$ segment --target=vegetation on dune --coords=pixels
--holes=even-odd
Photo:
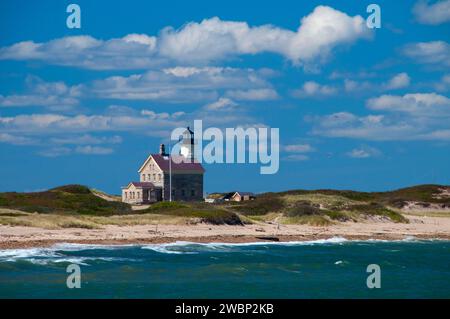
[[[18,193],[14,192],[0,193],[0,207],[12,208],[27,212],[34,212],[47,214],[56,213],[71,213],[91,215],[109,215],[121,213],[131,213],[131,208],[128,204],[117,202],[107,201],[94,195],[87,186],[75,185],[67,185],[60,187],[54,188],[47,191],[26,193]]]
[[[268,193],[257,196],[257,200],[246,201],[240,202],[229,202],[229,208],[240,213],[244,215],[263,215],[272,212],[276,212],[282,210],[285,206],[283,199],[275,193]]]
[[[395,222],[408,222],[401,214],[390,209],[379,203],[365,200],[372,196],[356,196],[357,192],[351,192],[327,191],[316,193],[301,190],[278,193],[269,193],[258,196],[255,201],[242,202],[235,204],[230,204],[229,208],[237,212],[247,216],[254,216],[271,214],[277,214],[282,217],[281,220],[287,223],[306,223],[316,225],[323,225],[331,223],[335,221],[346,221],[351,220],[356,221],[373,216],[383,217],[391,220]]]
[[[277,193],[259,194],[255,200],[239,202],[227,202],[213,205],[201,202],[158,202],[145,209],[133,211],[130,205],[120,202],[113,196],[95,191],[81,185],[66,185],[41,192],[23,193],[9,192],[0,194],[0,224],[44,227],[45,228],[99,228],[106,224],[123,225],[134,225],[166,223],[190,223],[203,222],[213,224],[241,225],[245,223],[274,221],[286,223],[325,225],[338,221],[358,221],[373,217],[387,219],[396,222],[407,222],[407,219],[400,214],[398,208],[404,207],[407,202],[418,202],[425,206],[438,203],[443,208],[450,207],[450,187],[437,185],[421,185],[388,192],[364,192],[333,190],[296,190]]]
[[[280,195],[304,195],[319,194],[336,196],[340,196],[351,200],[367,202],[375,202],[386,205],[401,208],[408,201],[414,201],[430,203],[435,203],[448,204],[450,208],[450,197],[446,196],[440,196],[442,189],[450,190],[449,186],[426,184],[403,188],[397,190],[382,192],[361,192],[346,190],[328,190],[324,189],[314,190],[294,190],[278,193]]]
[[[236,225],[241,225],[243,224],[239,216],[232,212],[204,203],[192,203],[170,202],[159,202],[152,205],[148,208],[142,211],[144,213],[153,213],[167,215],[188,217],[191,218],[196,218],[203,222],[217,225],[221,224]]]

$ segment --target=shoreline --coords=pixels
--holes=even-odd
[[[205,243],[236,243],[269,242],[311,241],[340,237],[350,240],[401,240],[411,237],[418,239],[435,239],[450,240],[450,217],[421,217],[409,215],[409,223],[395,223],[377,220],[370,220],[363,222],[346,222],[325,226],[297,225],[278,225],[271,223],[260,223],[241,226],[213,225],[203,223],[192,225],[137,225],[127,226],[107,225],[100,229],[67,228],[57,229],[50,229],[22,226],[10,226],[0,225],[0,249],[12,249],[42,247],[48,247],[58,243],[99,244],[107,245],[148,244],[155,244],[172,243],[178,241]]]
[[[317,240],[324,240],[339,237],[337,236],[329,236],[307,237],[300,235],[294,236],[278,236],[279,241],[269,240],[265,240],[257,237],[247,236],[217,236],[169,238],[165,237],[152,239],[122,240],[78,240],[72,241],[46,240],[24,241],[13,241],[4,243],[0,243],[0,250],[17,249],[42,248],[47,248],[57,244],[75,244],[98,245],[115,245],[119,246],[126,245],[136,245],[165,244],[179,242],[186,242],[208,244],[208,243],[227,244],[254,243],[274,243],[305,242]],[[398,241],[411,238],[418,240],[437,240],[450,241],[450,236],[446,234],[443,236],[400,236],[348,236],[342,238],[349,241],[365,241],[369,240]]]

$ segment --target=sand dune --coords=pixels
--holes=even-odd
[[[228,226],[224,225],[216,226],[202,223],[193,225],[138,225],[128,226],[106,225],[100,229],[82,229],[76,228],[52,229],[18,226],[0,226],[0,249],[22,247],[45,246],[60,242],[93,243],[155,243],[179,241],[214,242],[242,242],[263,241],[265,237],[277,237],[280,241],[307,240],[327,238],[335,236],[340,236],[350,239],[403,239],[410,236],[421,238],[431,238],[450,239],[450,217],[429,217],[406,215],[411,223],[394,223],[381,220],[370,220],[357,223],[353,222],[337,223],[330,226],[290,225],[280,225],[273,223],[259,223],[242,226]]]

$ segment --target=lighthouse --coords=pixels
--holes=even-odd
[[[181,155],[185,158],[187,162],[189,162],[193,163],[195,158],[195,144],[194,133],[188,126],[187,129],[183,132],[182,137],[180,143],[180,155]]]

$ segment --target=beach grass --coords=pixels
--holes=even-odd
[[[408,220],[403,214],[422,216],[450,217],[450,187],[438,185],[421,185],[388,192],[360,192],[344,190],[297,190],[275,193],[271,192],[257,195],[255,200],[240,202],[227,202],[216,204],[200,202],[158,202],[134,211],[129,204],[120,202],[120,198],[82,185],[67,185],[40,192],[22,193],[12,192],[0,193],[0,224],[15,226],[33,226],[45,228],[77,228],[94,229],[109,225],[181,224],[193,224],[201,222],[217,225],[237,225],[272,222],[323,225],[346,221],[361,222],[372,218],[406,224]],[[405,205],[412,202],[417,203],[424,210],[404,210]]]

